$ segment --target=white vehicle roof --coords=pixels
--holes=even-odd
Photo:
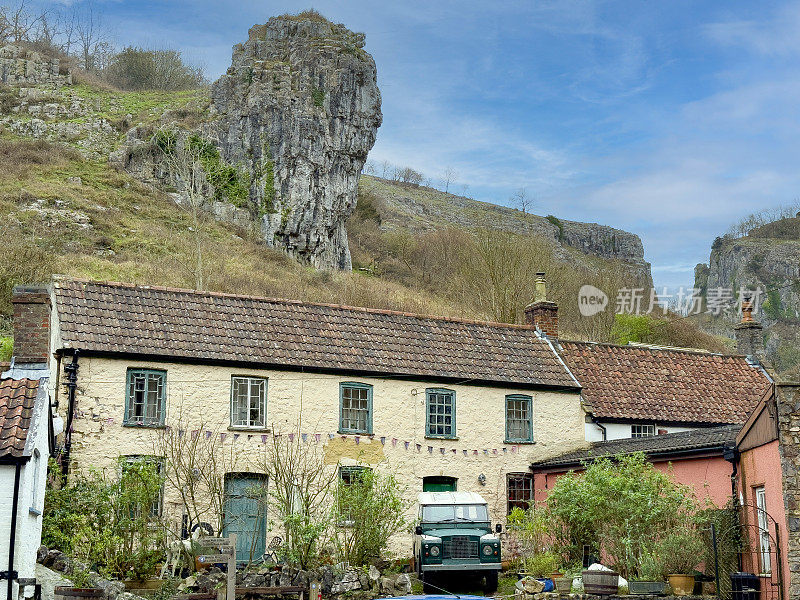
[[[423,492],[419,494],[419,503],[422,505],[453,505],[476,504],[486,505],[487,503],[479,494],[472,492]]]

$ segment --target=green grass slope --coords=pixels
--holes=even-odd
[[[587,282],[607,291],[612,298],[630,276],[630,264],[583,253],[559,243],[558,237],[531,227],[500,229],[483,227],[473,205],[447,204],[445,197],[437,213],[455,216],[445,220],[423,210],[413,224],[389,224],[410,209],[391,210],[372,189],[361,187],[358,207],[347,225],[355,268],[352,273],[319,272],[300,265],[258,240],[255,234],[189,211],[174,201],[168,190],[155,189],[110,166],[106,156],[124,140],[126,129],[136,125],[155,127],[166,120],[191,126],[209,118],[207,92],[118,92],[85,83],[57,90],[40,90],[24,96],[8,88],[0,93],[0,227],[5,242],[0,249],[0,336],[10,335],[11,291],[13,285],[47,280],[53,274],[335,303],[459,317],[520,323],[523,308],[532,298],[535,272],[548,272],[549,297],[560,304],[561,328],[567,337],[606,341],[612,339],[613,314],[587,319],[577,312],[577,288]],[[29,111],[30,104],[63,106],[32,117]],[[719,346],[711,337],[688,344],[680,345]],[[492,214],[492,205],[481,203],[484,213]],[[678,343],[669,335],[659,343]],[[8,354],[8,341],[0,343],[3,353]]]

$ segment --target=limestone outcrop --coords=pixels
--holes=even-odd
[[[207,130],[218,146],[222,160],[245,170],[250,179],[248,208],[257,221],[265,241],[318,268],[351,269],[345,222],[356,206],[359,175],[382,120],[375,62],[364,49],[365,37],[310,12],[295,16],[275,17],[250,29],[248,41],[234,47],[232,65],[212,87],[211,108],[214,119]]]
[[[59,58],[55,57],[48,57],[36,52],[31,51],[19,45],[10,44],[0,48],[0,83],[17,86],[51,85],[55,86],[68,85],[72,83],[72,77],[68,70],[61,65]]]
[[[695,287],[701,290],[707,298],[714,290],[729,289],[735,296],[741,289],[752,290],[760,289],[761,293],[757,299],[755,316],[765,327],[765,347],[768,357],[774,366],[780,370],[790,369],[800,363],[800,353],[797,349],[800,342],[800,262],[800,217],[795,217],[774,222],[751,232],[748,236],[740,238],[720,237],[713,243],[708,265],[700,263],[695,269]],[[734,307],[709,320],[708,327],[716,333],[730,336],[732,332],[731,325],[741,319]]]

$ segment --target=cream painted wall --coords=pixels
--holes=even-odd
[[[446,475],[458,478],[458,491],[477,491],[489,502],[493,520],[505,520],[505,473],[527,471],[530,462],[584,446],[584,417],[579,394],[478,386],[433,384],[385,378],[358,377],[266,370],[121,360],[81,356],[80,362],[72,453],[77,468],[113,468],[119,455],[153,454],[155,430],[123,426],[126,372],[128,368],[157,368],[167,370],[167,424],[177,428],[178,421],[191,421],[186,427],[227,434],[223,445],[234,452],[237,471],[262,472],[265,447],[260,437],[265,431],[230,431],[229,411],[231,375],[250,375],[268,378],[267,422],[270,430],[280,434],[295,431],[299,420],[301,432],[323,434],[320,441],[328,463],[353,464],[357,462],[393,472],[407,488],[405,494],[410,503],[409,518],[416,513],[416,498],[425,476]],[[340,382],[353,381],[373,385],[373,440],[362,436],[358,445],[352,436],[330,440],[326,434],[338,431]],[[425,438],[425,387],[445,387],[456,392],[457,441]],[[516,392],[533,396],[535,443],[522,445],[505,444],[505,396]],[[174,489],[165,491],[165,508],[171,512],[179,509]],[[400,535],[393,545],[395,552],[407,554],[410,537]],[[480,473],[486,476],[486,485],[478,483]],[[316,444],[313,434],[306,443]],[[387,438],[384,446],[380,441],[381,435]]]

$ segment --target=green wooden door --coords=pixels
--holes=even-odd
[[[261,558],[265,551],[267,518],[266,509],[266,489],[267,481],[265,476],[248,474],[231,474],[226,477],[225,486],[225,499],[223,537],[233,533],[237,535],[236,548],[238,562],[248,562]]]
[[[432,476],[423,478],[423,492],[453,492],[457,491],[457,479],[453,477],[441,476]]]

